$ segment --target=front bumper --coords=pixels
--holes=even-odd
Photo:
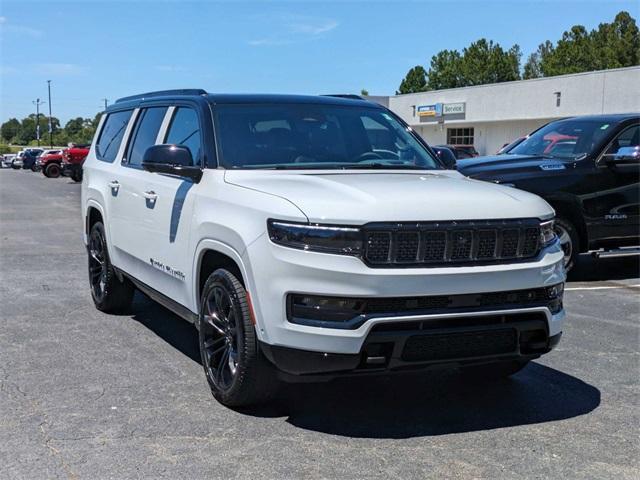
[[[539,256],[531,261],[514,264],[433,268],[377,269],[367,267],[359,258],[291,249],[273,244],[263,235],[251,244],[244,253],[243,263],[246,267],[246,281],[255,314],[258,337],[261,342],[277,349],[281,347],[324,354],[360,355],[377,326],[404,322],[441,321],[496,315],[538,314],[545,324],[547,338],[557,336],[562,330],[564,310],[554,314],[546,307],[507,309],[487,309],[461,313],[447,313],[407,316],[382,316],[370,319],[355,329],[350,330],[303,325],[287,321],[287,294],[294,293],[349,297],[394,297],[463,294],[507,291],[551,286],[565,281],[562,250],[557,242],[541,252]]]
[[[316,352],[260,343],[261,350],[265,356],[278,370],[282,378],[290,381],[327,380],[340,376],[382,374],[397,373],[436,368],[453,368],[506,361],[526,361],[535,359],[555,348],[561,339],[562,332],[540,341],[529,335],[525,325],[517,331],[518,340],[516,348],[508,352],[479,355],[468,355],[449,358],[414,360],[407,359],[403,354],[409,338],[421,337],[425,332],[411,331],[393,334],[371,335],[363,346],[362,351],[356,354],[340,354]],[[469,337],[478,338],[481,334],[468,332]],[[441,338],[448,334],[441,332],[436,334]],[[527,339],[521,342],[527,334]]]

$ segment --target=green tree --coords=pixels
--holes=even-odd
[[[402,94],[422,92],[427,90],[426,72],[424,67],[418,65],[410,69],[406,76],[402,81],[396,94]]]
[[[15,118],[11,118],[0,126],[0,135],[6,143],[10,143],[17,137],[20,132],[21,127],[21,123]]]
[[[619,12],[612,23],[602,23],[589,33],[583,25],[574,25],[570,30],[563,33],[562,37],[554,46],[547,42],[544,51],[539,51],[539,68],[544,76],[550,76],[613,68],[626,67],[640,64],[640,37],[636,20],[626,11]]]
[[[516,44],[506,52],[501,46],[483,38],[473,43],[468,47],[464,49],[460,65],[460,72],[462,79],[463,86],[470,86],[516,80],[520,79],[519,67],[520,61],[520,49]]]
[[[524,66],[523,75],[524,79],[538,78],[543,76],[542,65],[542,59],[553,53],[553,44],[548,40],[539,45],[537,51],[530,54]]]
[[[462,71],[462,58],[459,52],[455,50],[443,50],[432,57],[429,71],[427,75],[428,79],[428,90],[436,90],[448,88],[453,88],[463,86]]]
[[[635,20],[628,12],[624,11],[617,14],[613,22],[609,24],[605,23],[600,24],[597,30],[592,31],[593,48],[596,58],[596,64],[599,69],[616,68],[636,65],[640,64],[640,39],[639,30]]]
[[[85,120],[81,117],[77,117],[70,120],[65,124],[65,133],[70,137],[74,137],[81,133],[84,127]]]
[[[368,90],[363,88],[360,93],[363,96],[368,96],[369,94]]]

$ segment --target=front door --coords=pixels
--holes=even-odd
[[[607,147],[597,163],[598,172],[597,176],[597,187],[594,192],[583,199],[583,205],[588,216],[594,221],[595,231],[594,237],[602,241],[614,241],[618,243],[634,243],[633,238],[637,239],[640,226],[640,163],[630,164],[616,164],[612,162],[607,162],[608,157],[613,157],[621,147],[638,146],[640,134],[640,126],[636,124],[623,129]],[[626,238],[630,242],[623,242]]]
[[[145,172],[145,185],[143,194],[147,203],[146,221],[139,226],[144,229],[144,237],[151,239],[144,247],[144,259],[152,272],[153,280],[147,284],[182,305],[189,306],[191,302],[189,285],[192,285],[192,257],[189,253],[189,239],[194,198],[193,190],[196,186],[191,180],[180,177],[156,173]],[[201,165],[202,133],[197,111],[193,108],[184,106],[170,107],[157,143],[181,145],[189,148],[195,165]]]

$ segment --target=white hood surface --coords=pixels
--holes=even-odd
[[[553,214],[553,209],[540,197],[517,189],[470,179],[454,171],[331,171],[322,171],[226,170],[225,182],[259,191],[286,199],[294,204],[313,222],[359,225],[370,222],[378,222],[470,220],[547,217]]]

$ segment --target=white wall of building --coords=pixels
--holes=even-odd
[[[445,144],[447,128],[474,127],[474,145],[481,154],[492,154],[504,144],[529,133],[545,123],[561,117],[607,113],[640,112],[640,67],[625,68],[479,86],[450,89],[389,97],[388,107],[407,122],[431,144]],[[443,116],[439,118],[430,117],[422,118],[416,115],[415,107],[432,104],[466,103],[464,118]],[[556,104],[559,92],[560,104]]]

